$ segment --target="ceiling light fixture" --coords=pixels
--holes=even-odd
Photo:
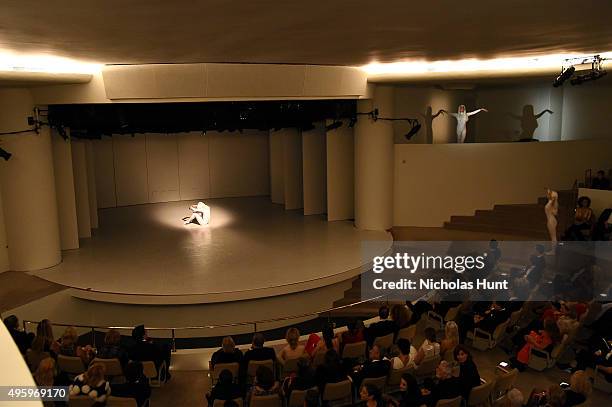
[[[0,49],[0,71],[19,72],[34,72],[64,74],[93,74],[101,71],[103,65],[101,64],[81,61],[63,57],[44,54],[22,54],[9,50],[4,50]]]

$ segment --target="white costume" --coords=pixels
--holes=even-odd
[[[466,112],[465,105],[459,105],[457,113],[450,113],[443,110],[443,112],[448,114],[456,118],[457,122],[457,126],[456,130],[457,134],[457,143],[464,143],[466,136],[466,125],[469,120],[469,117],[483,111],[487,112],[487,110],[483,108],[470,112]]]
[[[191,216],[187,218],[184,218],[186,224],[192,223],[195,220],[200,226],[207,225],[210,221],[211,214],[210,207],[206,205],[201,201],[196,205],[191,205],[189,209],[193,212]]]

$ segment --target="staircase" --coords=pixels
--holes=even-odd
[[[462,230],[480,232],[492,232],[501,234],[527,236],[531,237],[535,240],[550,240],[546,227],[546,217],[544,213],[544,207],[547,201],[546,197],[540,197],[536,204],[507,204],[495,205],[492,210],[476,210],[474,216],[451,216],[450,221],[444,223],[444,229]],[[571,219],[569,215],[575,206],[575,191],[574,190],[559,191],[558,233],[559,237],[567,227]]]

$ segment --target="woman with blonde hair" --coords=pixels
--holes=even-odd
[[[60,340],[60,347],[58,353],[65,356],[80,357],[86,367],[94,356],[93,349],[89,344],[85,347],[78,346],[78,334],[76,328],[71,326],[66,328]]]
[[[584,370],[578,370],[572,374],[569,381],[570,385],[565,391],[566,398],[566,402],[565,407],[569,407],[585,403],[592,390],[592,387],[589,379]]]
[[[445,352],[452,352],[459,343],[459,334],[458,325],[453,321],[448,321],[445,326],[445,334],[444,339],[441,340],[440,345],[440,352],[444,357]]]
[[[38,386],[53,386],[55,378],[55,363],[54,359],[50,357],[46,357],[41,360],[38,366],[33,375],[34,380]]]
[[[299,330],[294,327],[288,329],[286,333],[286,337],[287,345],[280,351],[279,358],[284,361],[291,359],[297,359],[304,355],[305,350],[305,346],[299,344],[300,334]]]
[[[73,396],[85,395],[89,397],[97,403],[105,403],[107,398],[110,394],[110,384],[105,378],[105,366],[100,363],[93,363],[86,372],[77,376],[72,385],[69,386],[70,395]]]

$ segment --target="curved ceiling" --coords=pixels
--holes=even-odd
[[[356,0],[313,1],[247,0],[228,1],[108,0],[95,2],[12,0],[3,0],[0,4],[0,48],[27,53],[47,53],[101,63],[121,63],[237,62],[354,65],[410,59],[439,60],[509,56],[609,51],[612,43],[612,2],[597,0],[570,1],[566,0],[520,0],[508,1],[474,0],[465,2],[444,0],[425,2],[393,0],[383,2]]]

